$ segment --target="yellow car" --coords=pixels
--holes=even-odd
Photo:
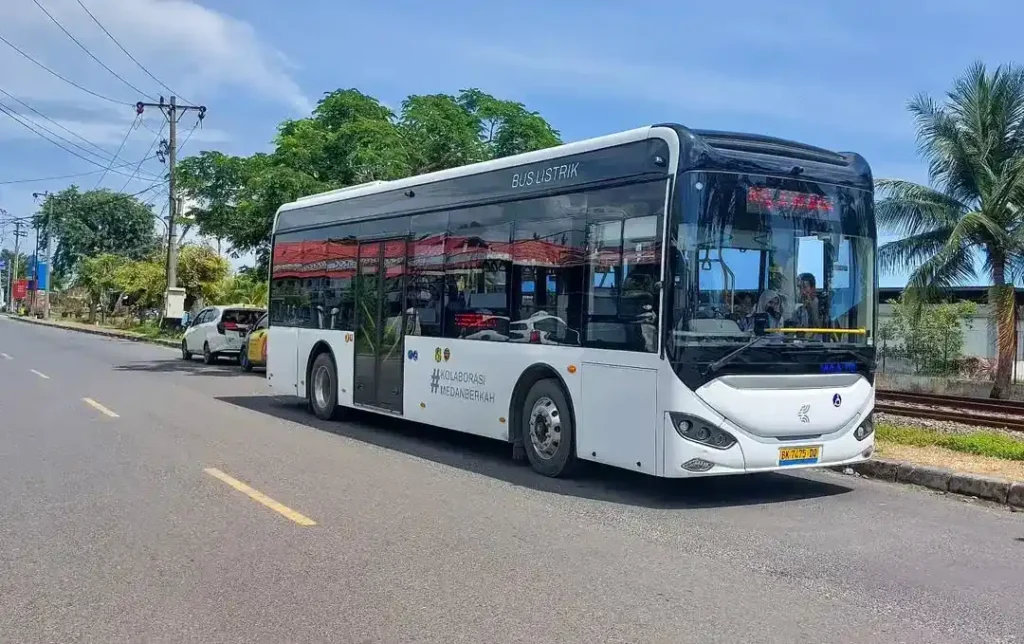
[[[239,354],[239,361],[242,368],[247,372],[252,371],[254,367],[265,367],[267,355],[267,337],[268,319],[265,312],[253,326],[245,338]]]

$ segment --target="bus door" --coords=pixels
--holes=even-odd
[[[406,238],[376,242],[364,242],[359,245],[358,272],[356,280],[356,333],[353,401],[357,404],[377,407],[400,413],[403,409],[404,323],[403,307],[406,252]]]

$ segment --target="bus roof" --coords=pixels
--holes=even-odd
[[[330,202],[346,200],[378,192],[405,189],[441,181],[550,160],[564,156],[591,151],[647,139],[652,128],[648,126],[618,133],[574,142],[540,150],[409,177],[391,181],[374,181],[354,186],[312,195],[281,206],[281,211],[285,211]]]
[[[374,181],[307,196],[281,206],[275,216],[274,230],[278,232],[281,214],[320,206],[383,193],[405,193],[411,197],[415,188],[446,181],[520,167],[641,142],[650,139],[662,140],[671,159],[679,167],[667,167],[662,171],[673,172],[680,170],[730,171],[755,174],[796,174],[807,180],[833,183],[866,189],[872,188],[871,172],[865,160],[857,154],[836,152],[805,144],[762,135],[704,130],[692,130],[678,124],[659,124],[561,145],[545,149],[390,181]],[[281,230],[302,227],[295,219],[303,215],[296,213],[286,218],[290,220]]]

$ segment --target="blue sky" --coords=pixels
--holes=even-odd
[[[941,96],[956,75],[978,58],[992,65],[1012,61],[1024,7],[1006,0],[829,3],[798,1],[770,4],[741,0],[725,3],[631,3],[577,0],[488,3],[462,1],[366,3],[314,0],[291,4],[258,0],[82,0],[96,16],[156,77],[188,98],[210,106],[206,123],[190,137],[183,154],[214,148],[241,155],[268,148],[278,121],[303,115],[324,91],[353,86],[396,108],[408,93],[456,92],[470,85],[521,102],[543,114],[570,141],[665,120],[693,126],[762,132],[836,149],[858,151],[870,161],[877,175],[923,181],[927,176],[916,155],[913,126],[904,105],[918,91]],[[118,159],[135,162],[144,157],[162,123],[152,110],[125,140],[134,110],[97,99],[44,73],[0,42],[0,87],[111,154],[126,140]],[[89,89],[129,103],[139,95],[86,56],[29,0],[0,2],[0,34],[53,69]],[[45,141],[0,114],[0,205],[16,216],[33,212],[32,191],[63,189],[72,179],[12,184],[7,181],[102,170]],[[101,60],[142,91],[167,93],[112,44],[74,0],[39,1]],[[139,192],[154,183],[108,173],[99,185]],[[83,145],[90,147],[1,94],[0,103]],[[155,176],[164,170],[156,160],[146,160],[140,171]],[[74,179],[85,189],[95,186],[102,172]],[[904,275],[888,275],[882,285],[901,285]],[[192,116],[182,119],[182,138],[191,130]],[[152,190],[157,209],[164,203],[163,192]],[[2,233],[4,247],[11,243],[10,227]],[[135,166],[118,169],[130,176]]]

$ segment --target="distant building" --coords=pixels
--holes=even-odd
[[[971,324],[971,328],[965,330],[964,356],[983,358],[993,360],[997,357],[997,327],[995,318],[991,314],[991,308],[987,303],[989,287],[979,286],[953,288],[949,293],[949,301],[969,301],[977,303],[977,312]],[[888,303],[900,297],[904,288],[879,288],[879,300],[878,327],[892,319],[892,305]],[[1017,346],[1016,351],[1018,363],[1024,361],[1024,337],[1022,319],[1024,315],[1024,289],[1017,288],[1016,293],[1016,303],[1018,311]],[[1018,373],[1024,373],[1024,369],[1017,369]]]

